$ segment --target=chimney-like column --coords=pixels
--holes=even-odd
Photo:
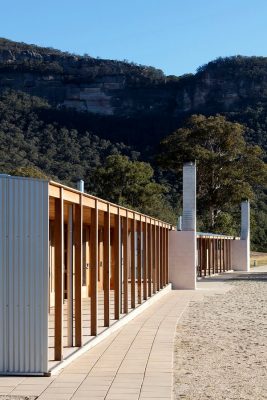
[[[242,240],[246,240],[250,238],[250,203],[247,199],[246,201],[242,201],[241,206],[241,230],[240,239]]]
[[[186,162],[183,167],[183,206],[182,229],[184,231],[196,231],[196,167],[195,162]]]
[[[180,216],[178,217],[177,226],[177,231],[182,231],[182,216]]]
[[[169,231],[169,262],[170,280],[174,289],[196,289],[196,166],[194,162],[189,162],[184,164],[183,169],[183,216],[179,218],[179,221],[177,231]]]
[[[243,271],[248,272],[250,269],[250,203],[247,199],[246,201],[242,201],[241,206],[241,225],[240,240],[233,240],[231,248],[232,254],[232,259],[233,269],[239,271]]]
[[[77,189],[82,192],[84,192],[84,181],[83,180],[79,180],[77,183]]]

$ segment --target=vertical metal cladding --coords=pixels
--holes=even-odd
[[[196,231],[196,166],[194,162],[189,162],[184,164],[183,169],[183,205],[182,228],[183,231]]]
[[[48,182],[28,178],[10,177],[0,177],[0,373],[4,374],[43,373],[47,372],[48,366],[48,225],[49,220],[48,207]]]
[[[247,199],[246,201],[242,201],[241,206],[241,234],[240,236],[241,240],[245,240],[249,239],[250,233],[250,203]]]

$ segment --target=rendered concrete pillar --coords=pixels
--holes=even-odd
[[[196,233],[193,231],[169,231],[169,270],[170,282],[172,283],[173,289],[196,289]]]
[[[243,271],[250,272],[250,205],[249,201],[243,201],[241,204],[241,227],[240,240],[232,240],[232,265],[234,270],[239,271]]]
[[[183,206],[182,227],[182,231],[171,231],[169,234],[169,265],[170,281],[172,284],[174,289],[196,289],[196,207],[196,167],[194,162],[184,163],[183,172]]]

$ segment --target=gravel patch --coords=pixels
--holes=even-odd
[[[228,293],[208,296],[201,302],[192,302],[177,327],[175,343],[174,386],[174,399],[199,400],[205,399],[220,400],[256,400],[267,399],[267,273],[256,273],[252,274],[245,274],[227,282],[234,286]]]

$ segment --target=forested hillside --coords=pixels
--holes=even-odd
[[[266,159],[267,141],[267,57],[245,57],[239,56],[215,60],[200,68],[196,73],[180,77],[165,76],[161,70],[124,61],[94,59],[88,55],[80,56],[40,47],[0,39],[0,167],[2,172],[44,175],[71,185],[81,178],[85,180],[86,190],[109,199],[154,215],[174,223],[181,207],[181,179],[180,170],[184,148],[180,148],[179,165],[175,170],[169,167],[165,168],[159,161],[162,148],[161,141],[174,132],[178,132],[177,137],[188,128],[188,119],[196,113],[207,117],[219,114],[231,123],[239,122],[243,136],[249,145],[259,145],[263,152],[253,150],[259,159]],[[257,181],[254,176],[249,190],[245,191],[251,198],[253,207],[252,214],[253,243],[256,249],[267,250],[267,220],[266,185],[263,179]],[[237,227],[231,215],[238,213],[237,199],[231,198],[225,207],[220,210],[220,216],[214,228],[223,232],[237,233]],[[199,202],[199,229],[209,229],[207,202],[203,201],[204,196]],[[116,188],[109,185],[109,176],[115,170],[117,174]],[[132,183],[133,191],[124,191],[125,177]],[[197,134],[192,145],[199,148],[201,144]],[[246,171],[242,168],[242,183]],[[211,119],[203,122],[209,126]]]

